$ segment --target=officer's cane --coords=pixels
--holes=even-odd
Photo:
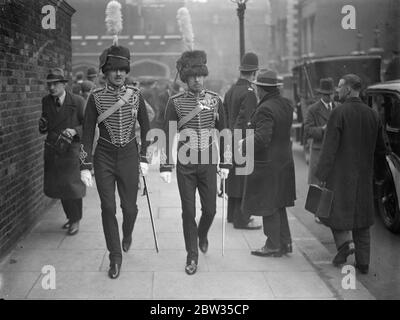
[[[144,175],[142,174],[143,181],[144,185],[144,191],[146,195],[149,209],[151,221],[153,233],[155,244],[156,249],[157,253],[159,252],[158,243],[157,237],[155,224],[154,219],[152,212],[149,196],[146,181]]]
[[[225,180],[226,180],[223,176],[222,178],[222,218],[222,256],[224,256],[225,240],[225,232],[226,226],[225,222],[226,218],[226,213],[225,194]]]
[[[148,205],[149,209],[150,216],[152,227],[153,235],[155,243],[155,245],[157,253],[159,252],[158,243],[157,237],[155,224],[153,214],[152,212],[150,200],[148,192],[146,180],[140,167],[140,155],[139,158],[139,166],[140,172],[142,176],[144,185],[144,189],[143,191],[146,195]],[[138,153],[139,155],[139,145],[136,139],[135,140],[137,147]]]

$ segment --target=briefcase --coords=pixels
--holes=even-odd
[[[305,205],[305,209],[310,212],[314,214],[318,217],[325,218],[329,218],[330,213],[332,205],[334,195],[332,191],[326,188],[315,185],[310,185],[309,188]]]

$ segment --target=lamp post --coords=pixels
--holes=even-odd
[[[244,23],[244,17],[246,8],[246,4],[249,0],[230,0],[233,2],[237,4],[237,13],[239,20],[239,27],[240,47],[240,61],[241,61],[244,55],[245,51],[245,42]]]

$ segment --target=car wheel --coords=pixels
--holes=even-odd
[[[377,194],[377,208],[380,215],[385,226],[389,230],[394,233],[400,233],[400,213],[399,204],[394,183],[391,173],[389,172],[385,180],[380,183],[376,186]]]

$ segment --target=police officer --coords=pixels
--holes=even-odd
[[[247,126],[251,114],[255,111],[257,104],[257,98],[251,82],[255,80],[256,73],[258,69],[258,58],[256,54],[249,52],[244,55],[239,68],[240,72],[240,77],[236,83],[226,92],[224,99],[224,108],[229,128],[236,131],[241,130],[242,132],[238,140],[244,138],[243,134]],[[233,169],[227,181],[228,207],[228,222],[233,222],[234,228],[241,229],[247,229],[252,230],[261,228],[261,225],[257,225],[250,217],[250,213],[241,211],[241,206],[244,182],[244,175],[236,175]],[[233,162],[234,170],[238,164]],[[233,152],[237,152],[237,148],[233,148]]]
[[[147,147],[146,140],[146,135],[149,129],[149,122],[144,101],[139,89],[125,84],[125,79],[130,70],[130,54],[127,48],[114,45],[104,51],[100,57],[100,67],[106,79],[106,87],[96,89],[89,98],[85,113],[83,143],[81,147],[81,178],[87,185],[91,185],[91,175],[90,170],[94,167],[97,189],[101,200],[102,220],[107,247],[109,251],[110,267],[108,274],[113,280],[119,276],[122,260],[122,253],[116,213],[115,186],[117,187],[121,202],[123,217],[122,229],[123,233],[122,248],[125,253],[131,246],[133,230],[138,211],[136,202],[138,190],[139,170],[139,155],[138,146],[135,135],[135,124],[138,119],[141,129],[140,169],[145,176],[149,167],[145,156]],[[99,138],[92,163],[92,148],[96,123],[98,123],[99,131]]]
[[[196,272],[198,261],[198,246],[203,253],[207,253],[208,247],[207,235],[216,213],[217,163],[221,160],[219,165],[222,177],[227,178],[230,165],[224,162],[222,154],[224,150],[228,150],[229,142],[224,141],[225,146],[220,145],[220,154],[215,154],[218,142],[213,133],[214,128],[221,131],[225,128],[225,122],[222,102],[217,94],[204,88],[204,79],[208,74],[206,54],[203,50],[185,51],[177,62],[177,68],[181,79],[187,86],[186,90],[171,97],[167,104],[165,116],[165,128],[167,143],[165,151],[165,156],[160,167],[161,177],[168,184],[171,180],[171,173],[173,166],[170,161],[172,156],[170,148],[173,141],[169,141],[170,133],[170,126],[177,125],[181,138],[178,144],[177,179],[181,199],[183,228],[187,256],[185,270],[190,276]],[[196,213],[195,204],[195,198],[196,188],[199,192],[202,206],[202,214],[197,228],[195,217]],[[190,155],[190,159],[184,159],[187,154],[181,151],[186,149]]]

